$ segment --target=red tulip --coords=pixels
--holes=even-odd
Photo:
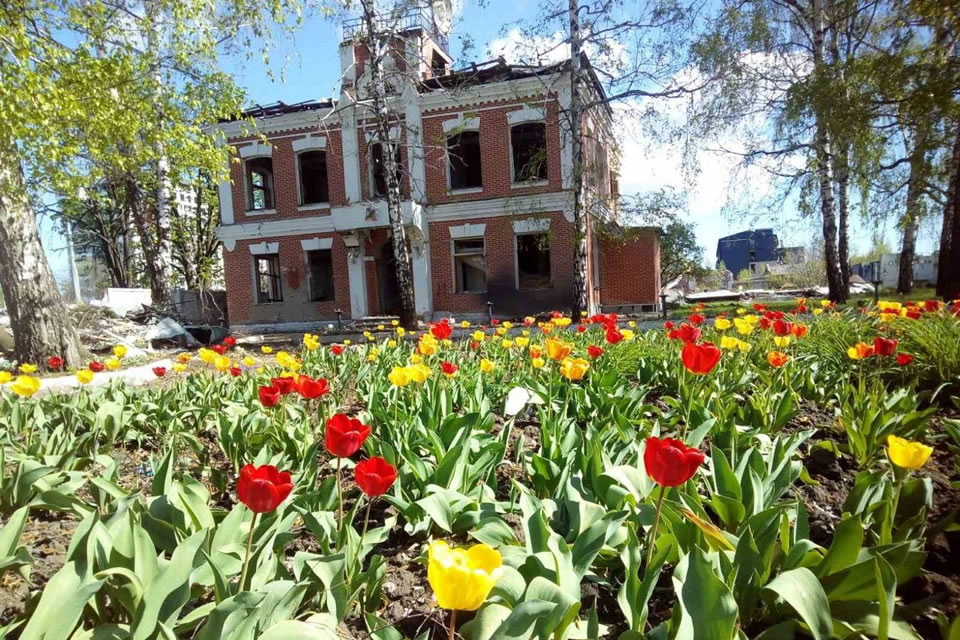
[[[587,327],[583,324],[582,323],[578,325],[577,329],[578,333],[582,333],[586,331],[587,329]]]
[[[753,309],[758,312],[761,312],[766,311],[767,307],[768,306],[763,304],[757,303],[753,304]]]
[[[495,318],[491,320],[491,325],[494,326],[498,326],[500,322],[498,319]]]
[[[277,389],[282,395],[287,395],[294,391],[296,386],[296,380],[292,377],[276,377],[271,379],[271,385]]]
[[[211,349],[220,355],[224,355],[227,350],[227,346],[223,344],[216,344],[211,347]]]
[[[281,395],[280,390],[273,386],[260,386],[258,391],[260,403],[265,407],[273,407],[278,403]]]
[[[595,359],[600,357],[604,352],[604,351],[601,347],[593,345],[589,345],[587,350],[589,357]]]
[[[704,454],[697,449],[688,447],[680,440],[669,438],[662,439],[652,436],[646,439],[646,446],[644,454],[644,464],[646,472],[655,482],[665,487],[674,487],[682,485],[690,479],[704,460]]]
[[[922,310],[915,307],[911,307],[907,309],[905,316],[909,319],[914,320],[918,320],[922,315]]]
[[[164,377],[167,372],[166,368],[161,366],[157,366],[152,368],[153,373],[158,377]]]
[[[710,342],[704,342],[699,344],[688,342],[684,345],[681,355],[682,360],[685,367],[694,374],[701,375],[709,373],[716,365],[719,362],[721,355],[720,349]]]
[[[611,344],[616,344],[621,341],[622,341],[623,337],[622,333],[614,326],[612,326],[607,329],[606,334],[606,339],[607,343]]]
[[[684,342],[691,343],[698,341],[701,336],[701,329],[693,326],[687,323],[682,323],[677,331],[676,336]]]
[[[938,300],[928,300],[923,303],[924,305],[924,309],[928,312],[936,312],[940,310],[943,304]]]
[[[223,342],[227,347],[231,347],[236,346],[237,342],[236,338],[229,336],[224,338]]]
[[[444,374],[448,376],[452,376],[456,374],[458,370],[458,366],[452,363],[447,361],[443,361],[441,365],[441,369]]]
[[[62,368],[64,363],[63,359],[57,356],[52,356],[48,358],[48,365],[50,369],[54,370],[58,370]]]
[[[105,367],[101,362],[97,361],[91,361],[88,366],[89,370],[95,373],[98,373],[103,371]]]
[[[900,366],[906,366],[912,363],[914,359],[914,355],[903,353],[897,354],[897,364]]]
[[[675,325],[674,324],[673,322],[667,321],[665,322],[664,323],[664,328],[669,331],[673,329]]]
[[[475,350],[479,348],[480,344],[480,342],[476,341],[471,341],[470,345],[471,347],[471,349]]]
[[[325,444],[327,449],[332,455],[343,458],[352,456],[359,450],[365,440],[370,434],[371,430],[369,426],[363,425],[359,419],[351,418],[344,414],[338,413],[328,419],[326,425]]]
[[[894,339],[879,337],[875,337],[874,342],[874,350],[877,355],[882,356],[893,356],[896,350],[898,341]]]
[[[808,331],[808,327],[803,324],[798,323],[793,325],[791,331],[795,337],[800,338],[804,337]]]
[[[323,378],[312,379],[302,374],[297,381],[297,392],[304,398],[310,399],[320,397],[328,393],[329,389],[327,380]]]
[[[291,493],[293,487],[290,472],[279,472],[275,466],[265,465],[258,467],[248,464],[241,469],[237,485],[237,491],[239,500],[255,513],[266,513],[274,511]]]
[[[238,377],[243,374],[243,370],[239,367],[234,366],[230,368],[230,374],[234,377]]]
[[[770,328],[772,323],[770,319],[766,317],[761,317],[759,321],[759,326],[763,329],[765,330]]]
[[[341,345],[335,344],[330,347],[331,353],[335,356],[340,356],[343,352],[345,348]]]
[[[450,339],[452,332],[452,327],[449,323],[448,319],[445,318],[438,323],[430,323],[430,333],[439,340],[443,340]]]
[[[385,494],[395,482],[397,477],[397,469],[382,457],[372,457],[357,464],[355,468],[355,479],[357,484],[368,497],[375,497]]]
[[[792,323],[785,321],[781,319],[778,319],[773,322],[773,331],[775,335],[780,336],[786,336],[791,334],[793,327]]]
[[[688,316],[688,319],[693,326],[698,326],[705,321],[705,317],[699,314],[695,313]]]

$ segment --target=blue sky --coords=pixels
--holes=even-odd
[[[712,262],[719,237],[751,227],[771,226],[778,230],[783,245],[807,245],[816,231],[813,224],[790,224],[795,217],[792,205],[773,218],[749,223],[729,220],[722,212],[729,180],[729,163],[720,158],[702,157],[703,170],[694,185],[685,184],[681,177],[679,153],[669,144],[650,144],[638,130],[622,136],[621,191],[626,194],[653,189],[666,185],[689,188],[688,218],[696,223],[698,240],[705,249],[708,262]],[[295,35],[277,34],[269,55],[269,65],[258,56],[224,58],[222,65],[248,93],[250,104],[265,104],[279,100],[290,103],[336,95],[339,75],[338,45],[341,39],[340,18],[309,17]],[[518,21],[534,18],[537,11],[536,0],[489,0],[483,7],[475,0],[463,0],[449,40],[456,65],[490,58],[488,45],[492,43],[508,57],[517,37],[509,28]],[[46,221],[41,221],[42,234],[51,264],[58,279],[69,277],[64,238]],[[873,227],[867,228],[858,217],[851,221],[851,254],[869,249]],[[934,245],[934,232],[922,229],[918,249],[922,253],[929,252]],[[885,229],[885,236],[896,251],[899,244],[893,229]],[[473,43],[468,53],[464,52],[465,40]]]

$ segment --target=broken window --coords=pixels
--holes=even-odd
[[[372,189],[374,197],[385,197],[387,193],[385,166],[384,146],[378,142],[371,145],[370,150],[371,159],[370,163],[371,167]],[[401,178],[401,157],[399,145],[395,145],[396,180],[399,182]]]
[[[486,274],[484,241],[482,237],[472,239],[454,240],[454,262],[456,282],[456,289],[457,293],[470,292],[486,292]]]
[[[282,302],[282,292],[279,259],[279,254],[266,254],[255,256],[255,268],[257,288],[257,303],[261,304],[277,302]]]
[[[301,205],[304,205],[329,202],[327,167],[325,151],[316,150],[299,153],[299,170]]]
[[[307,270],[309,285],[310,301],[316,302],[321,301],[329,301],[334,299],[334,288],[332,254],[331,249],[307,251]]]
[[[521,182],[547,179],[547,152],[545,123],[527,123],[514,126],[511,130],[511,139],[513,168],[514,174],[513,178],[514,182]]]
[[[247,160],[245,164],[246,168],[248,190],[247,197],[248,210],[264,210],[274,208],[272,160],[270,157],[260,157]]]
[[[482,179],[480,141],[480,135],[478,131],[465,131],[447,138],[450,178],[450,189],[455,190],[482,187]]]
[[[431,65],[432,76],[435,77],[446,75],[446,67],[447,63],[446,60],[438,51],[434,50],[432,54]]]
[[[518,289],[536,289],[549,287],[551,283],[551,274],[549,237],[546,232],[516,235],[518,282]]]

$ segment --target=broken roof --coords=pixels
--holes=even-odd
[[[230,122],[246,118],[265,118],[299,112],[327,109],[333,108],[335,102],[330,98],[323,98],[321,99],[304,101],[288,105],[282,101],[279,101],[265,105],[255,105],[246,109],[235,117],[221,119],[220,122]]]

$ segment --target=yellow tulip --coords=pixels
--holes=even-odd
[[[636,321],[632,320],[628,321],[628,326],[631,328],[635,328],[637,325]]]
[[[526,348],[529,343],[529,338],[525,337],[517,337],[514,341],[517,346],[521,348]]]
[[[464,320],[460,323],[461,325],[461,327],[465,329],[470,327],[470,322],[465,320]]]
[[[524,337],[528,337],[530,336],[530,332],[528,329],[524,329],[523,331],[522,329],[522,334]]]
[[[491,361],[487,359],[482,359],[480,362],[480,368],[482,372],[487,373],[492,373],[495,369],[495,364]]]
[[[408,375],[407,368],[403,367],[394,367],[388,375],[388,379],[394,386],[401,387],[405,387],[410,381],[410,376]]]
[[[256,360],[251,356],[247,356],[242,359],[242,364],[247,367],[252,367],[256,364]]]
[[[230,359],[224,356],[219,356],[215,359],[214,364],[215,368],[219,371],[225,371],[230,368],[231,364]]]
[[[738,340],[737,348],[742,352],[745,353],[749,352],[753,346],[751,344],[743,341]]]
[[[348,346],[352,343],[351,340],[347,339],[343,340],[343,346]]]
[[[313,351],[319,348],[320,343],[318,338],[309,334],[306,334],[303,339],[303,344],[308,350]]]
[[[406,331],[403,327],[397,327],[396,332],[399,337],[403,337],[405,335]]]
[[[743,318],[736,318],[734,321],[737,331],[742,335],[749,335],[754,329],[754,324],[745,317]]]
[[[397,344],[396,340],[392,339],[391,339],[387,341],[387,344],[388,348],[394,348],[398,345]]]
[[[728,329],[732,326],[732,322],[725,318],[716,318],[714,327],[718,330],[723,331]]]
[[[104,361],[105,367],[110,371],[114,371],[120,368],[121,364],[120,359],[116,357],[110,357]]]
[[[562,341],[562,340],[551,338],[546,340],[546,350],[548,357],[554,360],[560,361],[568,357],[571,352],[573,347],[572,343]]]
[[[880,311],[890,313],[898,313],[902,307],[902,303],[898,302],[881,300],[877,302],[877,307]]]
[[[19,369],[21,373],[26,374],[31,374],[36,372],[38,367],[35,364],[25,363],[20,365]]]
[[[76,372],[76,378],[80,384],[88,384],[93,381],[94,377],[94,373],[88,369],[83,369]]]
[[[820,304],[822,308],[827,308],[831,306],[831,301],[827,299],[820,300]]]
[[[478,331],[474,331],[472,337],[474,341],[481,342],[485,339],[485,335],[483,331],[476,330]]]
[[[742,315],[746,313],[746,310],[743,308],[737,308],[736,312],[738,316],[739,315]]]
[[[509,321],[504,321],[502,324],[503,327],[507,329],[509,329],[513,327],[513,323]]]
[[[199,358],[204,362],[208,364],[212,364],[213,360],[218,356],[214,351],[203,347],[199,349],[198,354]]]
[[[13,374],[9,371],[4,370],[0,370],[0,385],[6,384],[13,379]]]
[[[501,345],[502,343],[502,347],[506,349],[510,349],[513,345],[514,344],[512,340],[507,339],[503,339]]]
[[[542,368],[545,364],[545,359],[538,357],[534,357],[531,361],[532,366],[537,369]]]
[[[273,352],[273,348],[269,346],[265,345],[261,345],[260,349],[263,354],[270,354]]]
[[[419,355],[415,353],[414,353],[410,355],[410,362],[414,364],[418,364],[422,362],[423,358]]]
[[[22,397],[29,397],[33,395],[39,390],[41,383],[39,379],[28,375],[19,375],[10,386],[10,388],[13,392]]]
[[[565,327],[571,325],[571,318],[567,317],[561,317],[553,319],[554,324],[559,327]]]
[[[431,373],[430,369],[426,365],[420,364],[414,364],[406,369],[408,377],[413,381],[419,383],[423,383],[430,377]]]
[[[739,346],[740,340],[734,337],[725,335],[721,337],[720,345],[722,349],[734,349]]]
[[[632,330],[628,329],[622,329],[620,332],[623,337],[623,340],[632,340],[635,335],[635,334]]]
[[[507,332],[507,328],[501,326],[496,329],[496,334],[500,336],[504,336]]]
[[[816,308],[811,312],[816,316],[817,316],[823,313],[824,309],[822,308]]]
[[[874,351],[873,347],[865,343],[861,342],[853,346],[848,348],[847,353],[849,358],[855,360],[860,360],[872,356]]]
[[[910,470],[917,470],[924,466],[934,449],[919,442],[910,441],[890,434],[887,439],[888,448],[887,453],[890,460],[893,464],[899,467]]]
[[[181,373],[187,370],[187,366],[184,364],[179,362],[174,364],[173,365],[172,367],[175,372]]]
[[[444,541],[435,541],[429,546],[428,561],[428,581],[436,596],[439,607],[452,610],[469,611],[477,610],[484,602],[502,574],[502,559],[499,552],[485,544],[477,544],[468,549],[452,548]]]
[[[529,326],[530,325],[534,324],[534,323],[536,319],[534,317],[530,316],[526,316],[524,319],[524,323]]]
[[[397,320],[392,320],[391,323],[391,325],[395,327],[399,325],[399,321]]]
[[[384,324],[380,324],[376,327],[378,331],[383,331],[385,330],[385,326]]]
[[[560,364],[560,373],[566,378],[572,380],[579,380],[583,378],[589,368],[589,364],[587,360],[580,358],[571,359],[567,358]]]
[[[791,341],[791,336],[774,336],[774,342],[776,346],[781,347],[785,347],[789,345]]]
[[[112,350],[113,354],[118,358],[123,358],[127,353],[127,347],[123,345],[115,345]]]

